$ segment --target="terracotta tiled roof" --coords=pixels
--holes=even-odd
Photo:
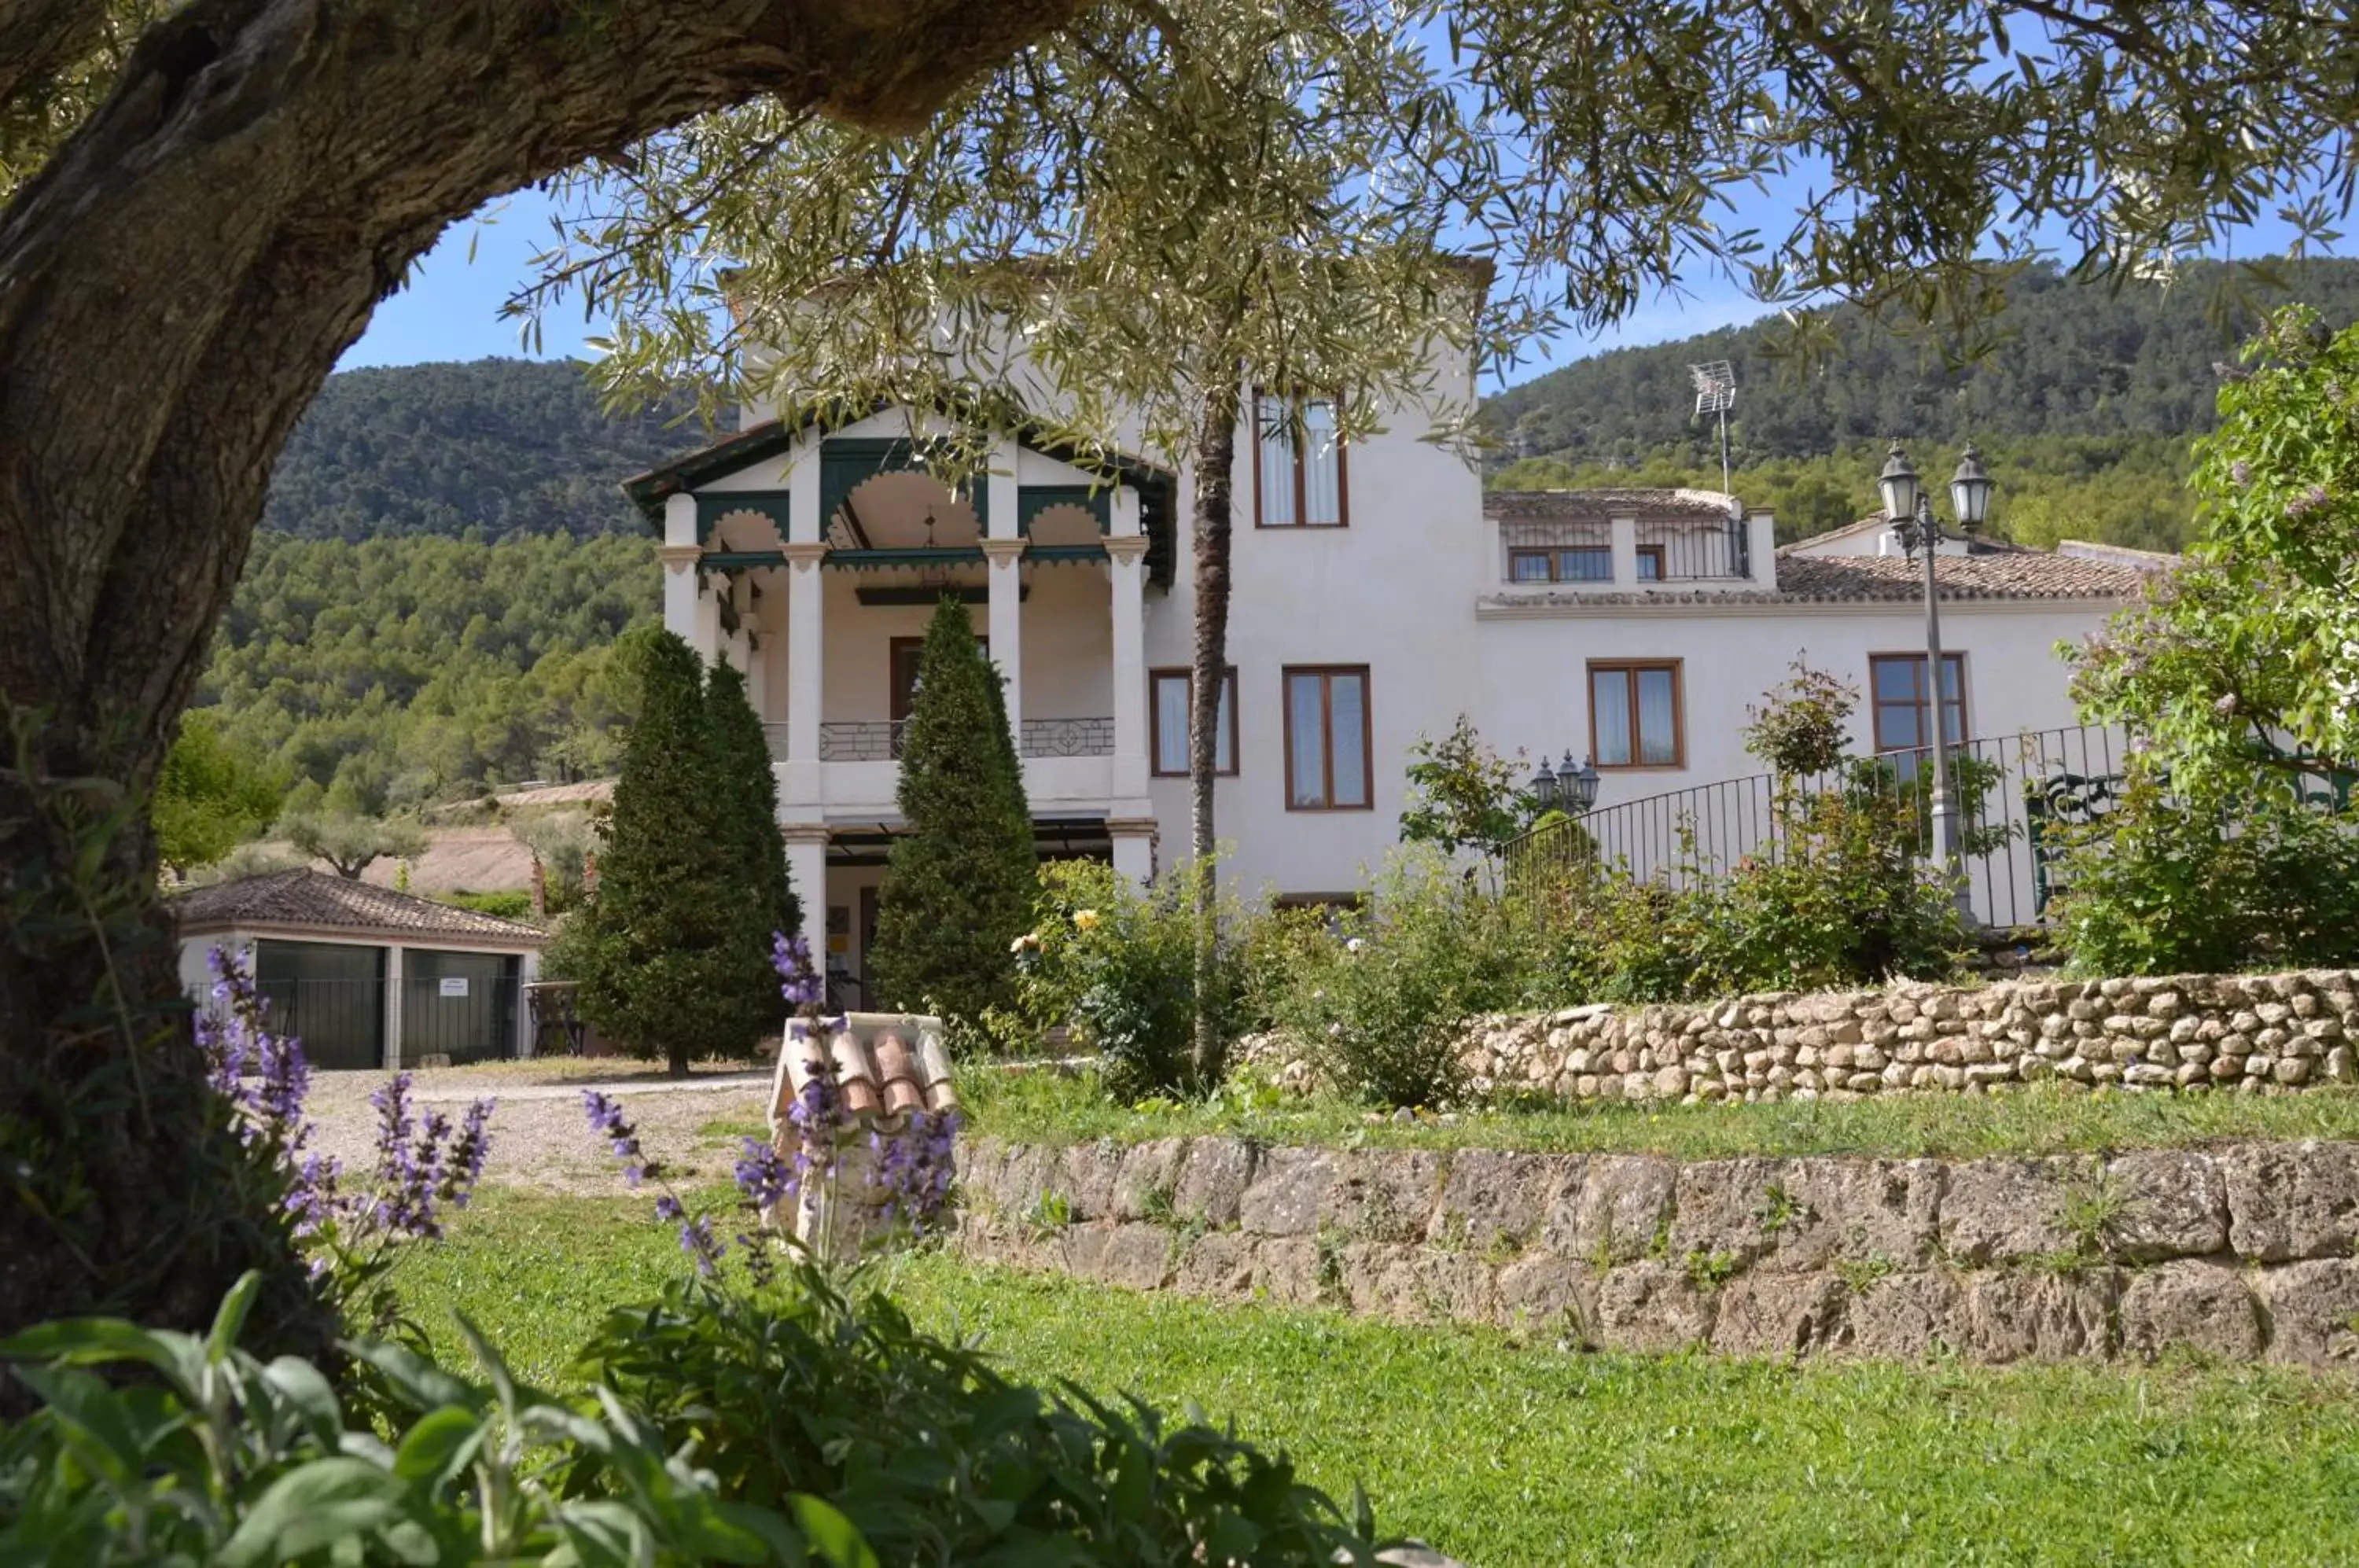
[[[255,876],[193,889],[172,897],[167,903],[179,929],[185,932],[240,926],[303,927],[410,935],[496,940],[507,945],[544,942],[547,934],[537,927],[483,914],[375,886],[304,868]]]
[[[1819,603],[1908,603],[1922,600],[1922,561],[1908,556],[1779,556],[1777,590],[1680,591],[1671,588],[1612,592],[1567,591],[1494,594],[1483,601],[1484,607],[1512,614],[1518,609],[1628,606],[1632,605],[1720,607]],[[2147,572],[2114,561],[2016,550],[1991,555],[1941,556],[1937,578],[1941,602],[2072,601],[2117,602],[2134,597]]]
[[[1723,493],[1684,488],[1605,487],[1598,488],[1527,491],[1491,491],[1483,498],[1485,515],[1492,517],[1584,518],[1671,515],[1692,516],[1723,520],[1740,505],[1735,497]]]
[[[2044,599],[2125,599],[2136,593],[2144,573],[2119,562],[2026,550],[1940,557],[1936,582],[1942,600]],[[1923,568],[1919,559],[1900,556],[1788,557],[1780,558],[1777,568],[1780,597],[1827,600],[1909,600],[1922,597]]]
[[[853,1013],[824,1022],[834,1026],[813,1037],[800,1019],[791,1021],[780,1048],[768,1116],[775,1140],[784,1140],[788,1109],[819,1066],[831,1063],[850,1113],[896,1118],[914,1109],[938,1113],[957,1106],[940,1018],[912,1015]]]

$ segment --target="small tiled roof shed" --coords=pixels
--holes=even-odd
[[[278,1027],[301,1037],[316,1066],[386,1068],[445,1056],[454,1061],[531,1054],[534,1041],[520,987],[535,978],[548,933],[537,927],[306,868],[259,875],[187,890],[166,900],[180,945],[179,964],[184,988],[202,1005],[211,996],[210,953],[216,946],[247,952]]]

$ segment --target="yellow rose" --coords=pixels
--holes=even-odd
[[[1099,915],[1094,909],[1083,909],[1076,912],[1074,919],[1075,927],[1079,930],[1085,931],[1092,930],[1099,923]]]

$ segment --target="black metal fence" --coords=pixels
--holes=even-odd
[[[1741,516],[1723,522],[1697,518],[1640,520],[1636,527],[1636,541],[1641,580],[1670,582],[1745,580],[1751,576],[1748,526]]]
[[[1951,748],[1966,884],[1974,915],[1986,926],[2017,926],[2042,923],[2055,888],[2055,828],[2104,815],[2114,800],[2126,752],[2125,732],[2112,726],[2077,726],[1966,741]],[[1602,864],[1676,889],[1724,878],[1745,859],[1777,861],[1784,852],[1776,777],[1762,773],[1617,803],[1536,830],[1507,845],[1506,858],[1512,881],[1541,887],[1579,865]],[[1803,789],[1864,788],[1886,791],[1912,807],[1919,819],[1919,844],[1930,844],[1930,748],[1882,753],[1875,768],[1800,781]]]

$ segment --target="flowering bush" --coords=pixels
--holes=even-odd
[[[1257,969],[1258,1005],[1276,1025],[1298,1040],[1326,1082],[1357,1097],[1386,1105],[1431,1105],[1457,1089],[1456,1045],[1468,1018],[1527,1002],[1535,979],[1538,931],[1527,903],[1488,897],[1461,866],[1422,845],[1397,852],[1378,879],[1370,908],[1286,919]]]
[[[2091,822],[2051,828],[2055,914],[2077,972],[2110,975],[2337,966],[2359,962],[2359,811],[2335,808],[2331,797],[2300,798],[2258,775],[2231,799],[2188,798],[2171,790],[2149,758],[2134,758],[2113,809]]]
[[[305,1111],[311,1073],[299,1040],[269,1027],[267,1004],[241,957],[217,946],[209,955],[215,1007],[200,1016],[195,1031],[212,1088],[230,1104],[245,1144],[289,1175],[285,1204],[313,1275],[351,1320],[380,1333],[392,1322],[393,1302],[386,1279],[405,1243],[440,1238],[444,1211],[464,1208],[480,1179],[489,1148],[494,1099],[473,1100],[455,1127],[447,1113],[415,1106],[410,1074],[399,1073],[370,1096],[378,1116],[374,1165],[364,1177],[350,1181],[340,1162],[310,1148],[317,1128]]]
[[[1144,892],[1103,862],[1066,861],[1042,866],[1036,925],[1014,942],[1023,1007],[1036,1029],[1071,1025],[1078,1044],[1101,1055],[1109,1092],[1127,1101],[1153,1094],[1198,1092],[1193,1050],[1197,893],[1202,877],[1217,876],[1217,865],[1183,866]],[[1215,1028],[1224,1040],[1238,1032],[1243,978],[1241,946],[1254,918],[1232,898],[1216,902],[1213,1012]]]

